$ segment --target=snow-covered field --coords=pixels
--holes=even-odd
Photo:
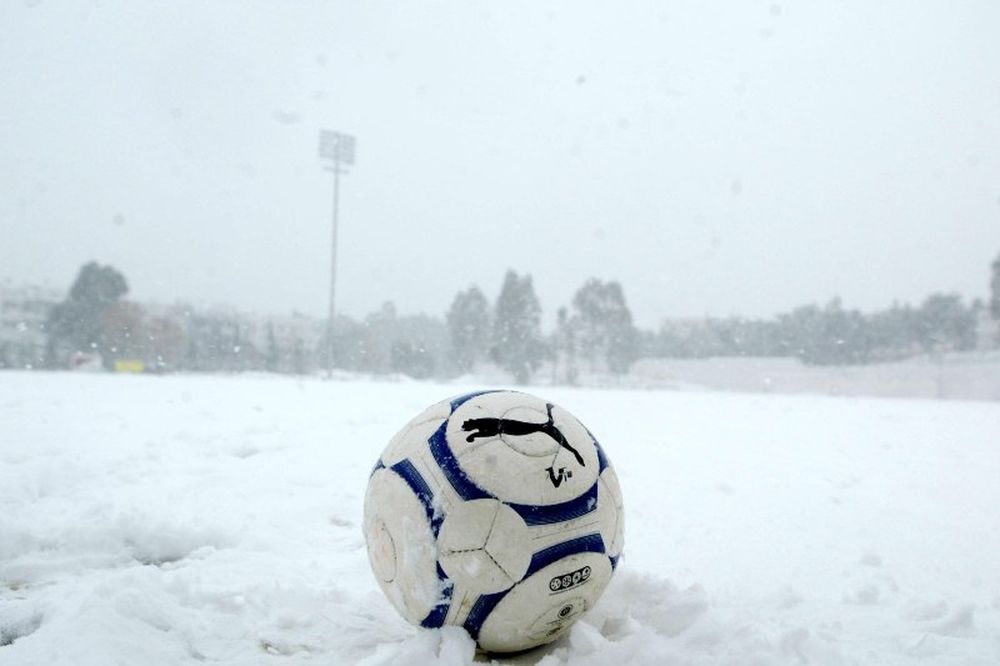
[[[478,658],[463,630],[415,630],[404,623],[381,595],[370,572],[359,526],[367,474],[389,437],[414,414],[435,401],[479,386],[303,380],[261,377],[123,376],[0,372],[0,664],[11,664],[356,664],[468,663]],[[598,436],[619,472],[626,504],[626,552],[614,580],[599,604],[561,641],[512,659],[524,664],[1000,664],[1000,404],[682,392],[576,390],[545,387],[534,391],[574,412]]]

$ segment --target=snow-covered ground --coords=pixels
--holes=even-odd
[[[477,658],[463,630],[415,630],[404,623],[381,595],[370,572],[359,526],[367,474],[389,437],[416,412],[438,400],[479,386],[303,380],[261,377],[123,376],[0,372],[0,664],[25,664],[385,664],[468,663]],[[601,602],[561,641],[510,660],[526,664],[1000,664],[1000,404],[658,391],[577,390],[547,387],[533,390],[574,412],[600,439],[621,476],[627,516],[625,557]]]

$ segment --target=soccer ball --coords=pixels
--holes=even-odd
[[[461,626],[488,652],[516,652],[554,640],[597,601],[617,565],[623,545],[623,510],[619,481],[606,455],[590,432],[570,413],[533,395],[511,391],[488,391],[461,396],[435,404],[409,422],[389,443],[370,476],[364,506],[364,529],[370,563],[382,591],[406,620],[424,627]]]

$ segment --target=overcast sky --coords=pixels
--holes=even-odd
[[[664,318],[731,315],[763,316],[840,295],[847,306],[870,310],[944,291],[986,297],[989,265],[1000,249],[1000,3],[846,0],[835,2],[368,2],[0,2],[0,279],[68,288],[81,264],[92,259],[121,269],[137,301],[223,303],[267,313],[326,313],[333,180],[317,159],[317,133],[324,127],[357,135],[357,164],[342,183],[338,309],[357,318],[392,299],[401,313],[444,313],[458,290],[476,283],[493,299],[508,268],[532,274],[549,322],[588,276],[620,280],[638,323],[651,327]]]

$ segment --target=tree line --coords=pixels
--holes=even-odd
[[[457,293],[444,317],[399,314],[391,301],[360,320],[341,315],[333,321],[333,344],[327,346],[323,321],[301,315],[292,324],[178,307],[155,316],[127,298],[128,282],[117,269],[92,262],[82,267],[65,300],[54,307],[45,325],[47,341],[44,363],[50,367],[66,367],[77,356],[92,354],[110,368],[118,359],[142,359],[150,369],[202,371],[259,371],[307,374],[326,366],[328,348],[333,347],[332,365],[343,370],[376,374],[401,373],[415,378],[450,377],[472,372],[482,363],[492,363],[508,372],[518,383],[527,383],[545,365],[556,382],[574,384],[585,373],[623,374],[639,357],[694,358],[717,356],[794,356],[811,365],[858,364],[896,360],[923,353],[975,348],[977,317],[985,308],[1000,321],[1000,255],[991,266],[990,303],[966,303],[956,294],[933,294],[917,306],[898,304],[870,314],[847,308],[836,298],[823,305],[806,305],[768,319],[712,318],[694,321],[665,321],[656,331],[636,328],[621,284],[590,277],[575,291],[569,303],[558,309],[554,330],[542,331],[542,308],[530,275],[507,270],[497,297],[492,300],[475,284]]]
[[[644,356],[695,358],[720,356],[796,357],[810,365],[847,365],[900,360],[923,353],[970,350],[976,348],[978,312],[985,306],[977,302],[966,305],[960,296],[953,294],[935,294],[926,298],[920,306],[894,304],[891,308],[868,314],[844,308],[840,299],[835,298],[824,306],[806,305],[768,320],[739,318],[709,319],[694,326],[665,323],[657,333],[644,335]]]

